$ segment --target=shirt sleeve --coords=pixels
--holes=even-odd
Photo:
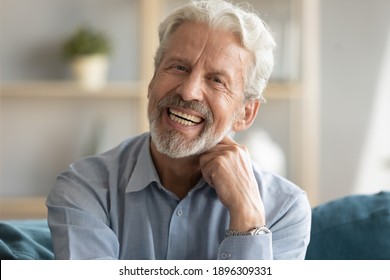
[[[311,225],[311,209],[305,193],[302,193],[291,202],[285,204],[290,206],[286,209],[282,209],[283,213],[282,218],[270,227],[271,233],[254,236],[234,236],[225,238],[220,245],[219,250],[218,259],[223,260],[231,259],[232,260],[263,260],[284,259],[288,260],[297,259],[304,259],[309,242]]]
[[[311,222],[311,208],[305,192],[303,192],[296,196],[292,202],[286,205],[290,205],[281,213],[282,218],[276,221],[270,228],[273,234],[273,259],[288,260],[299,259],[303,260],[305,257],[307,248],[310,240]]]
[[[221,260],[261,260],[272,260],[272,233],[254,236],[233,236],[225,238],[222,242],[219,249],[218,259]]]
[[[109,226],[109,216],[107,212],[107,192],[100,188],[92,188],[92,185],[102,185],[102,182],[96,181],[89,181],[85,178],[96,178],[87,173],[83,175],[75,170],[69,170],[58,177],[57,182],[47,199],[46,204],[48,208],[48,222],[52,237],[54,251],[56,259],[118,259],[119,253],[119,243],[116,235]]]

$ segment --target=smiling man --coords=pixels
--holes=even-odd
[[[310,208],[305,193],[292,183],[276,175],[265,172],[254,166],[246,149],[235,142],[230,136],[251,126],[258,112],[263,91],[272,70],[274,41],[260,18],[255,14],[223,1],[190,2],[176,10],[160,24],[160,45],[155,58],[155,72],[148,89],[148,113],[150,132],[127,140],[112,150],[100,155],[83,159],[71,165],[69,169],[58,177],[57,183],[48,197],[49,221],[56,257],[60,259],[304,259],[310,233]]]

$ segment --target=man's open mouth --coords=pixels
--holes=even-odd
[[[168,114],[171,120],[176,122],[182,125],[189,126],[194,126],[201,123],[203,120],[201,117],[184,113],[181,112],[173,109],[171,108],[168,109]]]

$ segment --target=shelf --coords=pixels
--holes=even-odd
[[[73,82],[67,81],[30,81],[28,82],[8,82],[0,85],[0,94],[1,98],[69,98],[120,99],[137,99],[142,95],[141,91],[146,89],[137,82],[110,82],[106,87],[101,90],[95,91],[88,91]],[[284,100],[300,98],[301,94],[301,87],[299,83],[288,83],[270,82],[265,90],[264,95],[267,100]]]
[[[9,219],[42,219],[47,217],[47,209],[45,204],[46,197],[14,197],[10,198],[0,198],[0,220]]]
[[[70,81],[33,81],[29,82],[17,82],[13,83],[9,82],[0,85],[1,98],[86,98],[105,99],[105,98],[112,99],[138,99],[141,86],[140,88],[140,83],[132,82],[110,82],[107,86],[100,90],[92,91],[85,90],[79,85]]]

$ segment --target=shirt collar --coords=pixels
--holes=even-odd
[[[156,182],[159,187],[161,186],[161,183],[153,162],[150,151],[150,136],[151,135],[147,134],[147,139],[145,140],[136,160],[135,166],[129,181],[126,188],[126,193],[139,191],[145,188],[151,184],[151,183]]]

